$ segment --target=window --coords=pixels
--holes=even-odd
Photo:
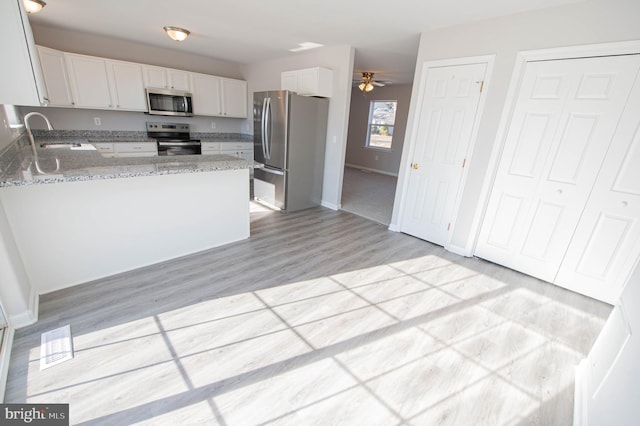
[[[368,133],[366,146],[371,148],[380,149],[391,149],[394,126],[396,113],[397,101],[386,101],[376,100],[370,102],[370,108],[368,126]]]

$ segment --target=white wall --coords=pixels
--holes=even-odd
[[[247,65],[242,72],[249,85],[249,93],[251,100],[255,91],[280,90],[280,72],[319,66],[334,70],[333,81],[333,95],[330,99],[324,174],[322,204],[330,208],[339,209],[342,187],[343,167],[345,155],[348,126],[354,55],[354,49],[349,46],[321,48],[288,56],[280,59]]]
[[[397,175],[399,168],[404,141],[412,86],[406,84],[402,85],[393,85],[377,88],[369,93],[361,92],[356,86],[352,89],[346,157],[346,163],[368,169],[380,171],[389,174]],[[374,100],[398,100],[392,145],[390,151],[366,148],[370,102]]]
[[[473,155],[469,164],[467,183],[464,188],[451,242],[454,246],[472,248],[476,238],[474,223],[481,217],[485,201],[481,196],[482,186],[493,178],[493,171],[488,168],[493,149],[500,149],[500,141],[495,140],[516,56],[519,51],[566,46],[640,39],[640,26],[637,21],[640,14],[640,2],[636,0],[593,0],[580,3],[510,16],[466,25],[425,32],[421,37],[414,82],[421,80],[422,64],[427,61],[492,54],[496,54],[492,78],[486,86],[488,90],[484,113],[480,120],[478,136]],[[407,129],[407,142],[412,139],[411,131],[416,115],[416,102],[418,85],[414,85]],[[403,153],[399,178],[399,188],[403,188],[410,159],[406,148]],[[401,191],[397,191],[391,227],[398,226]]]

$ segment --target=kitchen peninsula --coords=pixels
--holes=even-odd
[[[85,139],[37,141],[34,151],[25,135],[3,152],[0,158],[0,206],[4,210],[23,264],[35,291],[41,294],[189,254],[249,237],[249,165],[246,160],[225,155],[189,155],[170,157],[105,158]]]

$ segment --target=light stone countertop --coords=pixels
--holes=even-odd
[[[34,153],[25,135],[2,152],[0,156],[0,187],[18,186],[67,182],[173,174],[206,172],[220,170],[246,169],[250,167],[247,161],[239,158],[225,155],[198,155],[110,158],[103,157],[97,150],[73,150],[67,147],[55,148],[40,148],[41,142],[52,143],[52,139],[36,139],[36,152]],[[56,143],[72,144],[76,143],[89,144],[89,139],[71,138],[73,139],[55,139]],[[90,138],[93,143],[100,141]],[[113,140],[104,140],[104,142],[113,142]],[[132,141],[140,142],[140,139]]]

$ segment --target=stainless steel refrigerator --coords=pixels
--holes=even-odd
[[[253,110],[254,130],[254,159],[265,166],[254,170],[254,197],[284,211],[294,211],[318,205],[321,201],[328,112],[328,99],[302,96],[286,91],[254,92]]]

